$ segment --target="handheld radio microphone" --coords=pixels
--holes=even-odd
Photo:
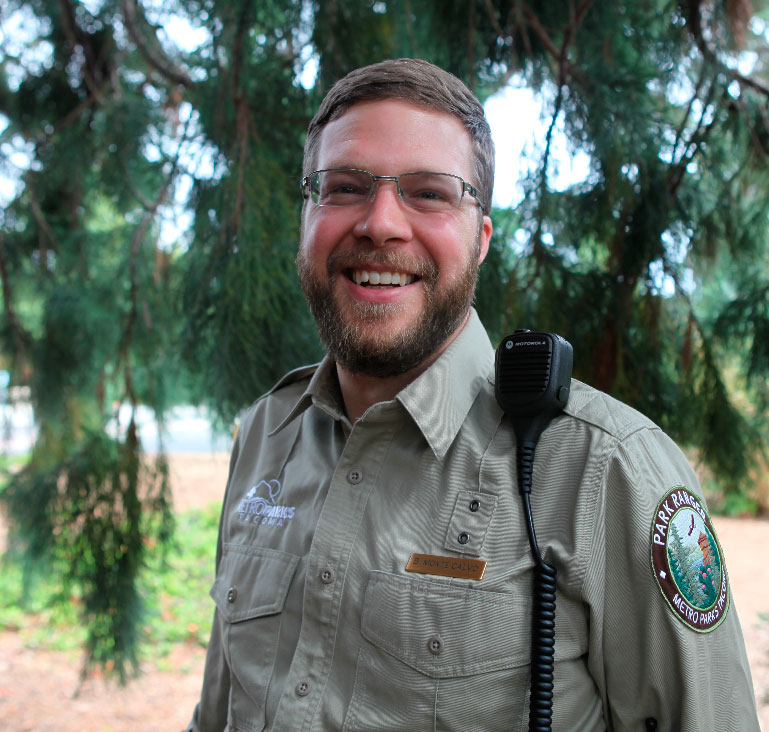
[[[555,416],[562,411],[568,402],[573,361],[572,346],[558,334],[517,330],[504,338],[497,349],[495,363],[495,396],[501,407],[511,419],[517,440],[517,469],[519,489],[521,493],[528,536],[535,563],[534,573],[535,585],[532,625],[532,653],[529,732],[547,732],[551,731],[555,630],[556,568],[543,561],[537,544],[531,511],[530,498],[535,448],[540,435]]]
[[[518,441],[536,443],[541,433],[553,417],[563,410],[568,402],[573,361],[573,351],[570,343],[557,334],[517,330],[513,334],[504,338],[496,352],[496,374],[495,395],[499,405],[512,419]]]

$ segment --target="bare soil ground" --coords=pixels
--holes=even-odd
[[[164,662],[165,671],[148,664],[143,670],[143,675],[123,688],[97,677],[85,682],[73,698],[79,684],[80,658],[74,653],[55,652],[25,647],[18,634],[0,630],[0,730],[9,732],[178,732],[187,724],[199,693],[205,652],[196,646],[180,644]],[[726,558],[733,591],[733,601],[740,615],[751,667],[762,729],[769,732],[769,619],[769,573],[762,553],[769,544],[769,520],[717,518],[715,524]],[[171,470],[176,508],[183,510],[221,499],[228,468],[227,455],[184,455],[171,456]]]

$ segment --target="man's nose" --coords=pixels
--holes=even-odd
[[[356,236],[370,239],[375,245],[383,245],[389,242],[409,239],[411,235],[411,225],[409,217],[409,211],[399,195],[396,181],[378,180],[375,184],[373,199],[360,209],[360,214],[353,231]]]

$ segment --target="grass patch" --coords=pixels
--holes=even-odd
[[[142,642],[139,650],[141,659],[163,666],[163,661],[175,644],[191,642],[206,647],[209,638],[214,606],[207,593],[214,579],[214,567],[220,506],[215,503],[202,510],[191,510],[177,516],[175,535],[164,559],[159,551],[153,552],[139,578],[139,589],[145,600],[145,614],[142,624]],[[0,630],[18,631],[26,645],[54,650],[75,650],[82,647],[87,635],[79,620],[80,599],[76,594],[65,596],[55,576],[38,575],[25,591],[21,562],[6,557],[0,564]]]

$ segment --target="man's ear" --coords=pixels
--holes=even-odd
[[[485,214],[482,218],[482,223],[479,234],[479,255],[478,262],[479,266],[483,262],[487,255],[493,230],[492,222],[490,217]]]

